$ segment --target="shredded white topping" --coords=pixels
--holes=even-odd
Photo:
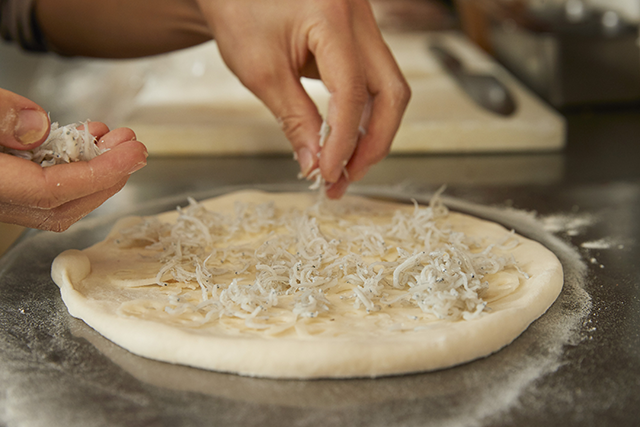
[[[325,144],[325,143],[329,136],[331,131],[331,127],[330,126],[326,121],[327,120],[323,120],[319,133],[320,138],[319,141],[319,146],[322,148]]]
[[[184,325],[200,326],[218,322],[234,330],[241,320],[245,328],[276,334],[291,328],[299,335],[309,335],[307,319],[323,319],[328,323],[341,316],[380,316],[389,311],[413,313],[408,319],[472,320],[481,316],[488,308],[483,296],[488,285],[485,276],[512,269],[516,275],[521,275],[509,250],[519,244],[514,237],[487,245],[450,228],[447,222],[448,211],[437,194],[427,207],[416,204],[413,210],[397,210],[394,214],[381,213],[353,204],[329,203],[323,198],[305,210],[280,210],[272,203],[256,204],[236,203],[234,215],[226,215],[211,211],[191,198],[187,207],[179,209],[178,221],[170,225],[149,217],[137,225],[122,231],[119,243],[122,248],[141,246],[157,251],[162,264],[155,281],[167,295],[165,303],[147,303],[144,310],[140,301],[125,302],[119,311],[127,316],[153,311]]]
[[[59,164],[90,160],[102,153],[95,143],[95,139],[88,130],[88,122],[68,125],[59,127],[58,123],[51,123],[50,132],[46,140],[38,147],[32,150],[17,150],[4,147],[0,147],[0,152],[6,153],[32,161],[37,163],[44,167],[51,166]],[[81,130],[76,129],[83,124],[85,129]]]
[[[320,196],[325,197],[326,182],[322,175],[319,167],[315,167],[306,177],[301,171],[298,175],[298,179],[305,179],[309,181],[313,181],[309,188],[311,190],[319,190]],[[323,119],[319,133],[319,148],[323,148],[331,132],[331,126]],[[348,181],[349,175],[346,166],[348,164],[348,160],[344,160],[342,166],[342,173]],[[318,159],[321,157],[322,151],[320,150],[317,154]],[[297,160],[297,154],[294,152],[294,159]],[[359,129],[362,133],[362,128]]]

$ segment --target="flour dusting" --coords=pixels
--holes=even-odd
[[[545,231],[553,233],[565,233],[569,236],[576,236],[581,234],[586,229],[597,222],[597,217],[590,214],[555,214],[542,217],[540,219]]]
[[[595,250],[599,250],[616,249],[621,250],[625,248],[624,244],[609,237],[605,237],[600,239],[591,241],[583,242],[580,246],[585,249]]]

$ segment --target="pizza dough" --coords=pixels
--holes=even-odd
[[[494,353],[516,338],[555,301],[563,286],[562,264],[549,250],[494,223],[449,211],[436,201],[429,208],[348,196],[339,202],[317,203],[317,195],[306,193],[270,193],[243,190],[151,218],[128,217],[119,221],[104,241],[82,251],[66,250],[53,261],[52,274],[71,315],[83,320],[108,339],[138,355],[167,362],[244,375],[277,378],[330,378],[373,377],[432,370],[453,366]],[[293,228],[298,234],[285,236]],[[416,241],[412,247],[406,236]]]

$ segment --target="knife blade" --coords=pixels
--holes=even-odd
[[[452,76],[464,92],[479,105],[487,110],[502,116],[511,116],[517,109],[516,103],[509,89],[499,80],[494,76],[490,74],[485,74],[475,73],[467,71],[462,63],[450,50],[440,43],[430,43],[429,50],[441,64],[446,71]]]

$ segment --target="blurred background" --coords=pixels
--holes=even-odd
[[[414,97],[394,147],[395,152],[438,152],[548,149],[562,147],[561,127],[544,108],[551,107],[553,111],[575,108],[637,104],[640,98],[639,0],[371,0],[375,15],[398,61],[414,89]],[[269,112],[226,70],[213,41],[184,51],[136,60],[94,60],[25,53],[6,43],[0,44],[0,86],[29,97],[51,112],[52,119],[62,124],[90,119],[103,121],[112,126],[134,126],[152,154],[179,155],[198,153],[226,154],[287,153],[289,147]],[[458,90],[441,77],[446,73],[426,47],[435,36],[443,39],[454,54],[461,56],[467,68],[501,76],[525,105],[512,120],[539,124],[533,128],[556,127],[558,132],[535,136],[554,139],[541,144],[529,140],[519,145],[518,124],[483,120],[484,111],[462,101],[443,101],[457,98]],[[469,136],[463,132],[455,133],[462,126],[478,127],[487,129],[487,125],[506,128],[508,142],[500,143],[500,131],[476,138],[472,145],[458,143]],[[329,96],[319,82],[304,81],[322,111]],[[532,103],[539,111],[530,111],[527,105]],[[176,137],[184,140],[176,145]]]
[[[370,0],[380,26],[386,34],[461,30],[478,46],[496,59],[530,88],[552,105],[558,107],[593,104],[636,102],[640,99],[638,28],[640,20],[640,0]],[[0,43],[0,82],[3,87],[28,95],[45,104],[55,114],[79,120],[92,113],[113,118],[116,122],[125,118],[132,110],[131,100],[159,74],[158,64],[172,63],[169,70],[164,70],[160,77],[195,80],[220,77],[216,68],[218,58],[209,58],[205,48],[188,56],[168,55],[153,59],[130,61],[102,61],[58,58],[47,55],[25,54],[13,46]],[[171,61],[170,56],[177,56],[178,61]]]

